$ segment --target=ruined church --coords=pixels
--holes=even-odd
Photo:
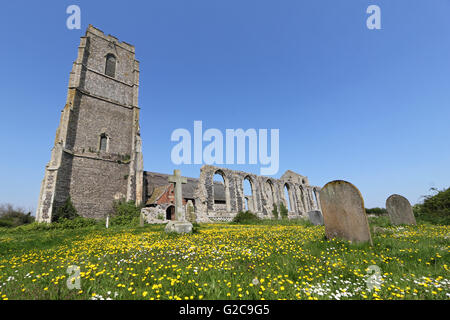
[[[174,218],[174,204],[173,185],[168,182],[168,174],[143,171],[142,141],[140,136],[138,95],[139,89],[139,62],[135,59],[135,47],[110,35],[106,35],[100,30],[90,25],[81,39],[76,60],[73,64],[69,79],[67,98],[56,134],[50,160],[46,167],[39,196],[36,218],[38,222],[51,222],[53,213],[70,197],[78,213],[84,217],[101,219],[112,213],[114,201],[122,200],[131,201],[143,206],[143,213],[149,223],[163,223]],[[229,221],[240,211],[250,210],[262,218],[271,218],[273,208],[283,203],[288,209],[290,218],[303,217],[310,211],[320,211],[319,187],[311,186],[307,177],[288,170],[280,179],[255,175],[250,173],[206,165],[201,168],[199,178],[188,178],[183,187],[183,204],[186,218],[192,222],[206,222]],[[251,195],[245,195],[243,185],[246,180],[250,183]],[[214,176],[219,176],[219,182]]]

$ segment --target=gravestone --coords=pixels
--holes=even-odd
[[[320,190],[320,200],[324,222],[326,235],[328,239],[335,238],[339,238],[355,242],[368,242],[372,245],[372,241],[369,226],[364,206],[364,202],[360,192],[355,186],[348,182],[340,180],[336,180],[328,183]]]
[[[169,177],[169,182],[174,183],[175,195],[175,221],[171,221],[165,226],[165,232],[188,233],[192,232],[193,227],[192,223],[185,220],[185,216],[182,203],[182,184],[187,183],[187,178],[181,176],[180,170],[174,170],[174,175]]]
[[[313,211],[309,211],[308,213],[309,221],[314,225],[322,225],[324,224],[323,220],[323,216],[321,212],[322,211],[315,210]]]
[[[144,227],[144,216],[142,211],[141,210],[140,217],[140,227]]]
[[[106,225],[105,225],[108,230],[109,226],[109,215],[107,215],[106,220]]]
[[[193,204],[192,200],[188,200],[187,204],[186,205],[186,218],[189,222],[194,223],[196,222],[196,219],[195,208]]]
[[[412,208],[408,200],[404,197],[400,195],[392,194],[386,201],[386,208],[390,218],[391,223],[395,225],[404,224],[413,225],[417,224],[413,213]]]

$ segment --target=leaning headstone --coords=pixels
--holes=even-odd
[[[169,233],[173,232],[180,233],[188,233],[192,232],[193,227],[192,223],[185,220],[185,216],[183,211],[182,198],[182,184],[187,183],[187,179],[181,176],[180,170],[174,170],[174,175],[169,177],[169,182],[174,183],[175,187],[175,211],[176,221],[171,221],[165,226],[165,231]]]
[[[386,201],[386,208],[390,218],[391,223],[395,225],[404,224],[413,225],[417,224],[413,213],[412,208],[408,200],[404,197],[400,195],[394,194],[389,197]]]
[[[187,204],[186,205],[186,218],[189,222],[194,223],[196,222],[195,208],[193,204],[192,200],[188,200]]]
[[[323,225],[323,216],[321,212],[322,211],[315,210],[313,211],[309,211],[308,213],[309,221],[314,225]]]
[[[140,214],[140,227],[144,227],[144,216],[142,211]]]
[[[360,192],[355,186],[348,182],[340,180],[327,183],[320,191],[320,200],[324,221],[326,235],[328,239],[335,238],[339,238],[354,242],[368,242],[372,245],[372,241],[369,226],[364,206],[364,202]]]

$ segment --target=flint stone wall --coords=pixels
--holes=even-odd
[[[153,207],[145,207],[141,209],[141,214],[143,215],[145,223],[154,224],[162,224],[167,223],[172,220],[166,219],[166,212],[167,208],[175,204],[159,204]],[[183,205],[184,215],[187,221],[191,220],[190,219],[188,209],[189,211],[189,203],[185,203],[187,204]],[[196,216],[195,207],[193,204],[194,210],[193,215]]]
[[[257,175],[241,171],[237,171],[208,165],[201,167],[198,186],[195,192],[195,199],[197,219],[198,222],[230,221],[238,212],[245,211],[245,197],[243,185],[245,178],[250,182],[252,193],[249,207],[253,208],[253,212],[260,218],[273,218],[272,211],[275,205],[280,213],[280,202],[282,202],[288,208],[288,202],[285,196],[284,186],[288,186],[288,191],[291,208],[288,215],[290,219],[307,217],[307,212],[315,210],[320,211],[319,195],[320,187],[309,185],[307,178],[289,170],[279,179]],[[221,175],[224,181],[226,204],[214,204],[214,192],[213,181],[216,174]]]
[[[85,36],[81,37],[77,60],[73,64],[70,76],[66,104],[63,109],[50,161],[46,168],[40,194],[36,216],[38,222],[50,222],[54,211],[70,196],[75,207],[81,216],[92,218],[103,218],[112,211],[113,201],[120,199],[133,200],[140,204],[142,200],[143,180],[142,172],[143,170],[139,122],[138,92],[139,82],[139,63],[135,58],[134,47],[104,33],[90,25]],[[105,74],[106,55],[113,54],[116,58],[116,71],[113,78]],[[100,150],[100,140],[102,135],[107,135],[107,150]]]

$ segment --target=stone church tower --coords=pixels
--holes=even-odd
[[[140,204],[143,198],[143,169],[142,142],[140,136],[138,99],[139,77],[139,63],[135,58],[135,48],[89,25],[85,35],[81,39],[77,57],[70,74],[67,99],[56,134],[50,161],[46,167],[41,189],[36,217],[38,222],[51,222],[52,214],[70,197],[79,214],[85,217],[102,218],[111,212],[113,201],[121,199],[133,200]]]

